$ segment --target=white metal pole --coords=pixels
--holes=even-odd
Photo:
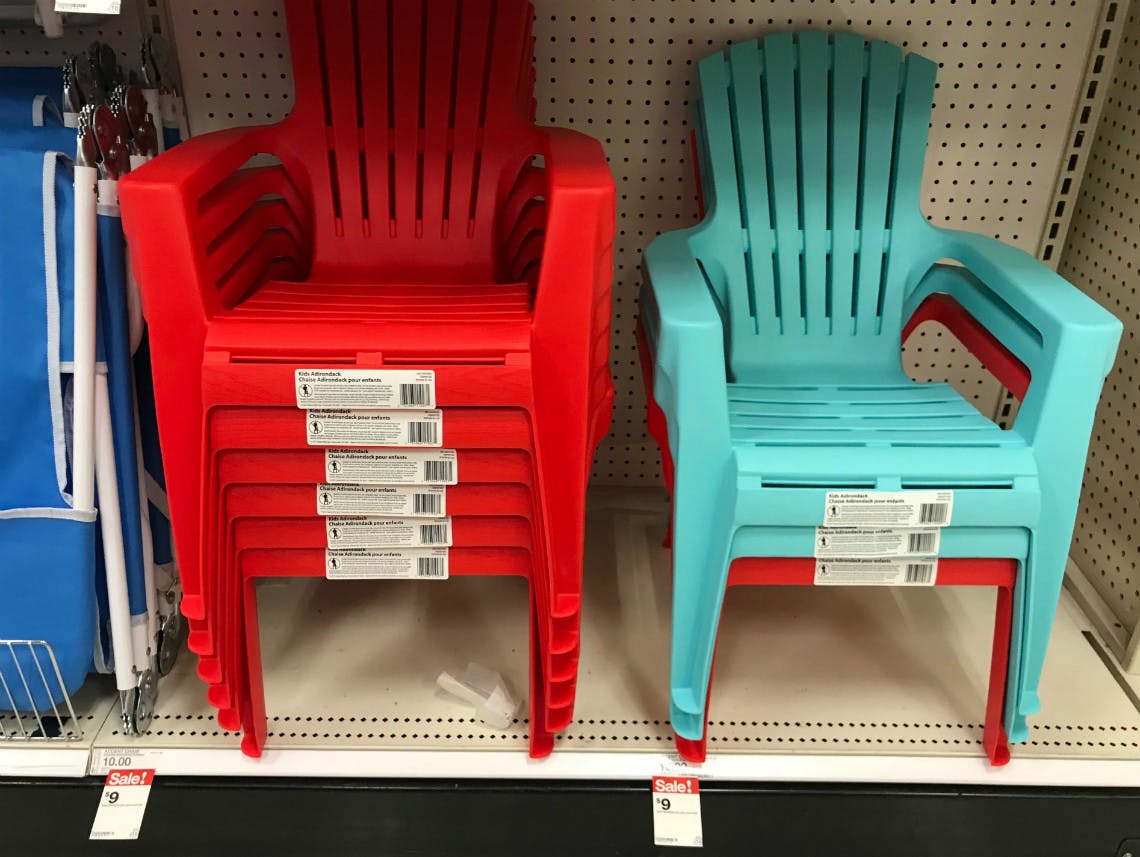
[[[74,504],[77,509],[94,509],[94,461],[96,322],[97,243],[96,220],[96,188],[98,176],[96,167],[78,166],[74,168],[75,197],[74,234],[75,255],[74,292],[73,458],[72,489]]]
[[[99,517],[101,528],[117,688],[122,693],[133,690],[136,685],[131,619],[114,447],[113,442],[107,375],[100,374],[95,377],[95,463],[99,484]]]

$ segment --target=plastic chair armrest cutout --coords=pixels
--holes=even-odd
[[[140,188],[161,188],[176,191],[180,197],[199,199],[257,155],[270,153],[266,149],[270,139],[260,127],[223,130],[191,138],[125,176],[120,187],[120,197],[129,197]]]
[[[963,232],[946,232],[949,246],[946,255],[962,263],[968,271],[1038,331],[1046,350],[1052,350],[1057,336],[1088,336],[1087,345],[1105,350],[1107,373],[1114,350],[1110,343],[1120,334],[1121,324],[1114,316],[1058,274],[1027,253],[989,237]]]
[[[952,298],[945,294],[939,293],[928,296],[918,307],[905,325],[902,338],[904,343],[919,325],[927,321],[934,321],[946,327],[1019,401],[1023,400],[1031,381],[1031,373],[1028,367],[1020,360],[974,317]]]

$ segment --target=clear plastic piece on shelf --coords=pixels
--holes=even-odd
[[[461,678],[456,677],[447,671],[441,672],[437,679],[437,686],[447,694],[458,698],[474,707],[476,715],[480,721],[495,729],[506,729],[511,725],[520,703],[511,693],[501,675],[496,671],[475,663],[469,663]]]

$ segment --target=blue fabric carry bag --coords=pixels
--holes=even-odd
[[[26,647],[14,647],[11,657],[0,658],[0,708],[47,710],[81,685],[90,667],[95,630],[94,509],[74,509],[68,490],[68,428],[65,415],[61,364],[70,357],[71,272],[65,248],[70,245],[72,180],[67,159],[51,151],[0,149],[0,179],[7,192],[6,204],[0,208],[0,235],[4,238],[5,264],[0,275],[0,350],[4,351],[5,383],[0,402],[0,639],[45,640],[52,648],[59,667],[59,682],[51,666]]]

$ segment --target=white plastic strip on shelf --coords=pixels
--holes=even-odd
[[[87,773],[90,753],[104,723],[114,707],[116,719],[118,714],[118,700],[110,677],[92,676],[72,699],[77,721],[75,729],[82,732],[82,738],[70,741],[0,740],[0,777],[81,777]],[[11,718],[10,714],[0,711],[0,719]]]
[[[527,695],[527,608],[524,582],[500,578],[457,578],[440,587],[400,582],[341,583],[303,580],[263,584],[258,591],[270,737],[261,761],[241,756],[236,735],[219,730],[188,658],[166,680],[150,735],[131,740],[109,719],[96,745],[138,753],[161,774],[336,775],[551,777],[644,777],[674,763],[667,694],[669,610],[668,557],[662,546],[665,508],[647,491],[609,489],[593,493],[590,515],[581,666],[575,720],[548,761],[528,761],[525,712],[512,730],[496,731],[478,724],[466,708],[435,693],[435,675],[473,660],[500,671],[516,693]],[[1140,785],[1140,714],[1085,636],[1085,621],[1067,599],[1060,613],[1041,690],[1045,706],[1028,745],[1015,746],[1009,768],[990,770],[982,760],[981,736],[993,619],[994,596],[983,588],[893,590],[740,587],[726,598],[710,716],[708,776],[759,779]]]
[[[651,0],[535,0],[538,121],[575,128],[601,138],[618,182],[619,216],[615,256],[613,367],[617,390],[614,427],[595,460],[594,481],[605,484],[657,484],[660,457],[646,434],[644,400],[634,337],[641,251],[657,233],[691,224],[697,216],[689,138],[695,60],[726,44],[776,31],[811,28],[847,30],[892,41],[940,62],[939,79],[922,200],[925,213],[937,224],[990,234],[1034,252],[1050,222],[1055,179],[1069,153],[1071,120],[1083,104],[1085,67],[1101,33],[1090,0],[998,0],[982,6],[971,3],[914,3],[909,0],[775,0],[762,4],[702,2],[664,3]],[[277,120],[287,112],[292,98],[288,44],[280,0],[170,3],[193,131]],[[1001,387],[940,327],[931,323],[917,330],[904,362],[916,379],[947,379],[988,416],[998,412]]]
[[[1135,287],[1140,266],[1140,34],[1140,9],[1135,4],[1126,19],[1116,68],[1108,85],[1104,112],[1091,147],[1089,162],[1059,269],[1063,275],[1083,285],[1089,294],[1122,319],[1126,329],[1114,370],[1109,374],[1092,437],[1081,507],[1072,552],[1075,561],[1129,632],[1140,624],[1140,520],[1137,503],[1140,458],[1137,453],[1140,359],[1140,298]]]

